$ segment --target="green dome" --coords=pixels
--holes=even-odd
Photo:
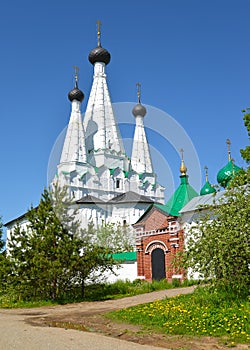
[[[200,191],[200,195],[204,195],[209,194],[216,192],[216,191],[208,181],[207,180],[205,184]]]
[[[227,164],[227,165],[222,168],[218,173],[217,176],[217,180],[220,185],[225,188],[228,184],[229,182],[234,176],[241,168],[240,168],[234,164],[232,160],[230,160]]]

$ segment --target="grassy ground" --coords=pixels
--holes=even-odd
[[[96,301],[101,300],[116,299],[128,296],[137,295],[154,291],[167,289],[184,286],[185,287],[197,284],[197,281],[186,281],[181,286],[179,280],[175,280],[171,283],[169,283],[165,280],[149,282],[138,280],[132,282],[126,281],[118,281],[114,283],[91,284],[85,288],[85,294],[84,298],[80,298],[81,290],[76,289],[65,294],[64,298],[56,301],[46,300],[40,300],[39,298],[28,300],[23,300],[21,295],[18,294],[15,290],[10,288],[8,292],[2,293],[0,291],[0,308],[11,308],[34,307],[62,304],[86,301]]]
[[[206,288],[198,288],[192,295],[182,295],[169,299],[154,302],[109,313],[108,317],[121,320],[130,323],[143,325],[146,327],[154,328],[163,333],[170,335],[216,336],[224,338],[232,347],[235,342],[246,343],[250,343],[250,325],[249,321],[250,315],[250,305],[249,300],[237,300],[233,299],[227,294],[216,291],[212,292]]]

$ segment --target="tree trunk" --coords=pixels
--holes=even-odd
[[[82,278],[81,285],[81,297],[83,300],[85,293],[85,287],[84,278]]]

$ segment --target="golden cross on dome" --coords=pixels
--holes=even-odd
[[[138,103],[140,104],[141,103],[140,99],[141,95],[141,85],[138,81],[138,83],[136,83],[137,89]]]
[[[230,145],[231,147],[231,142],[229,138],[228,140],[227,138],[226,143],[228,146],[228,159],[230,162],[231,158],[231,149]]]
[[[186,177],[187,167],[185,166],[184,159],[184,149],[182,148],[180,149],[181,157],[182,161],[181,162],[180,171],[182,176],[185,175]]]
[[[101,39],[100,41],[101,33],[101,21],[99,20],[97,20],[96,24],[97,22],[97,30],[98,42],[98,46],[101,46]]]

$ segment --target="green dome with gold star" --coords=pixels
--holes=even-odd
[[[239,171],[241,168],[234,164],[234,160],[231,157],[231,142],[229,138],[228,140],[227,138],[226,143],[228,147],[228,163],[221,169],[219,171],[217,175],[217,180],[220,185],[225,188],[227,187],[229,183]]]
[[[200,193],[200,195],[204,195],[209,194],[216,192],[215,188],[207,181],[206,181],[205,185],[201,188]]]
[[[209,194],[216,192],[215,188],[211,185],[208,179],[208,167],[206,166],[203,168],[205,169],[206,177],[206,181],[204,185],[201,189],[200,191],[200,195],[204,195]]]
[[[219,171],[217,175],[217,180],[220,185],[225,188],[229,184],[230,180],[234,177],[236,173],[238,173],[241,168],[234,164],[232,159],[230,159],[228,163],[220,170]]]

